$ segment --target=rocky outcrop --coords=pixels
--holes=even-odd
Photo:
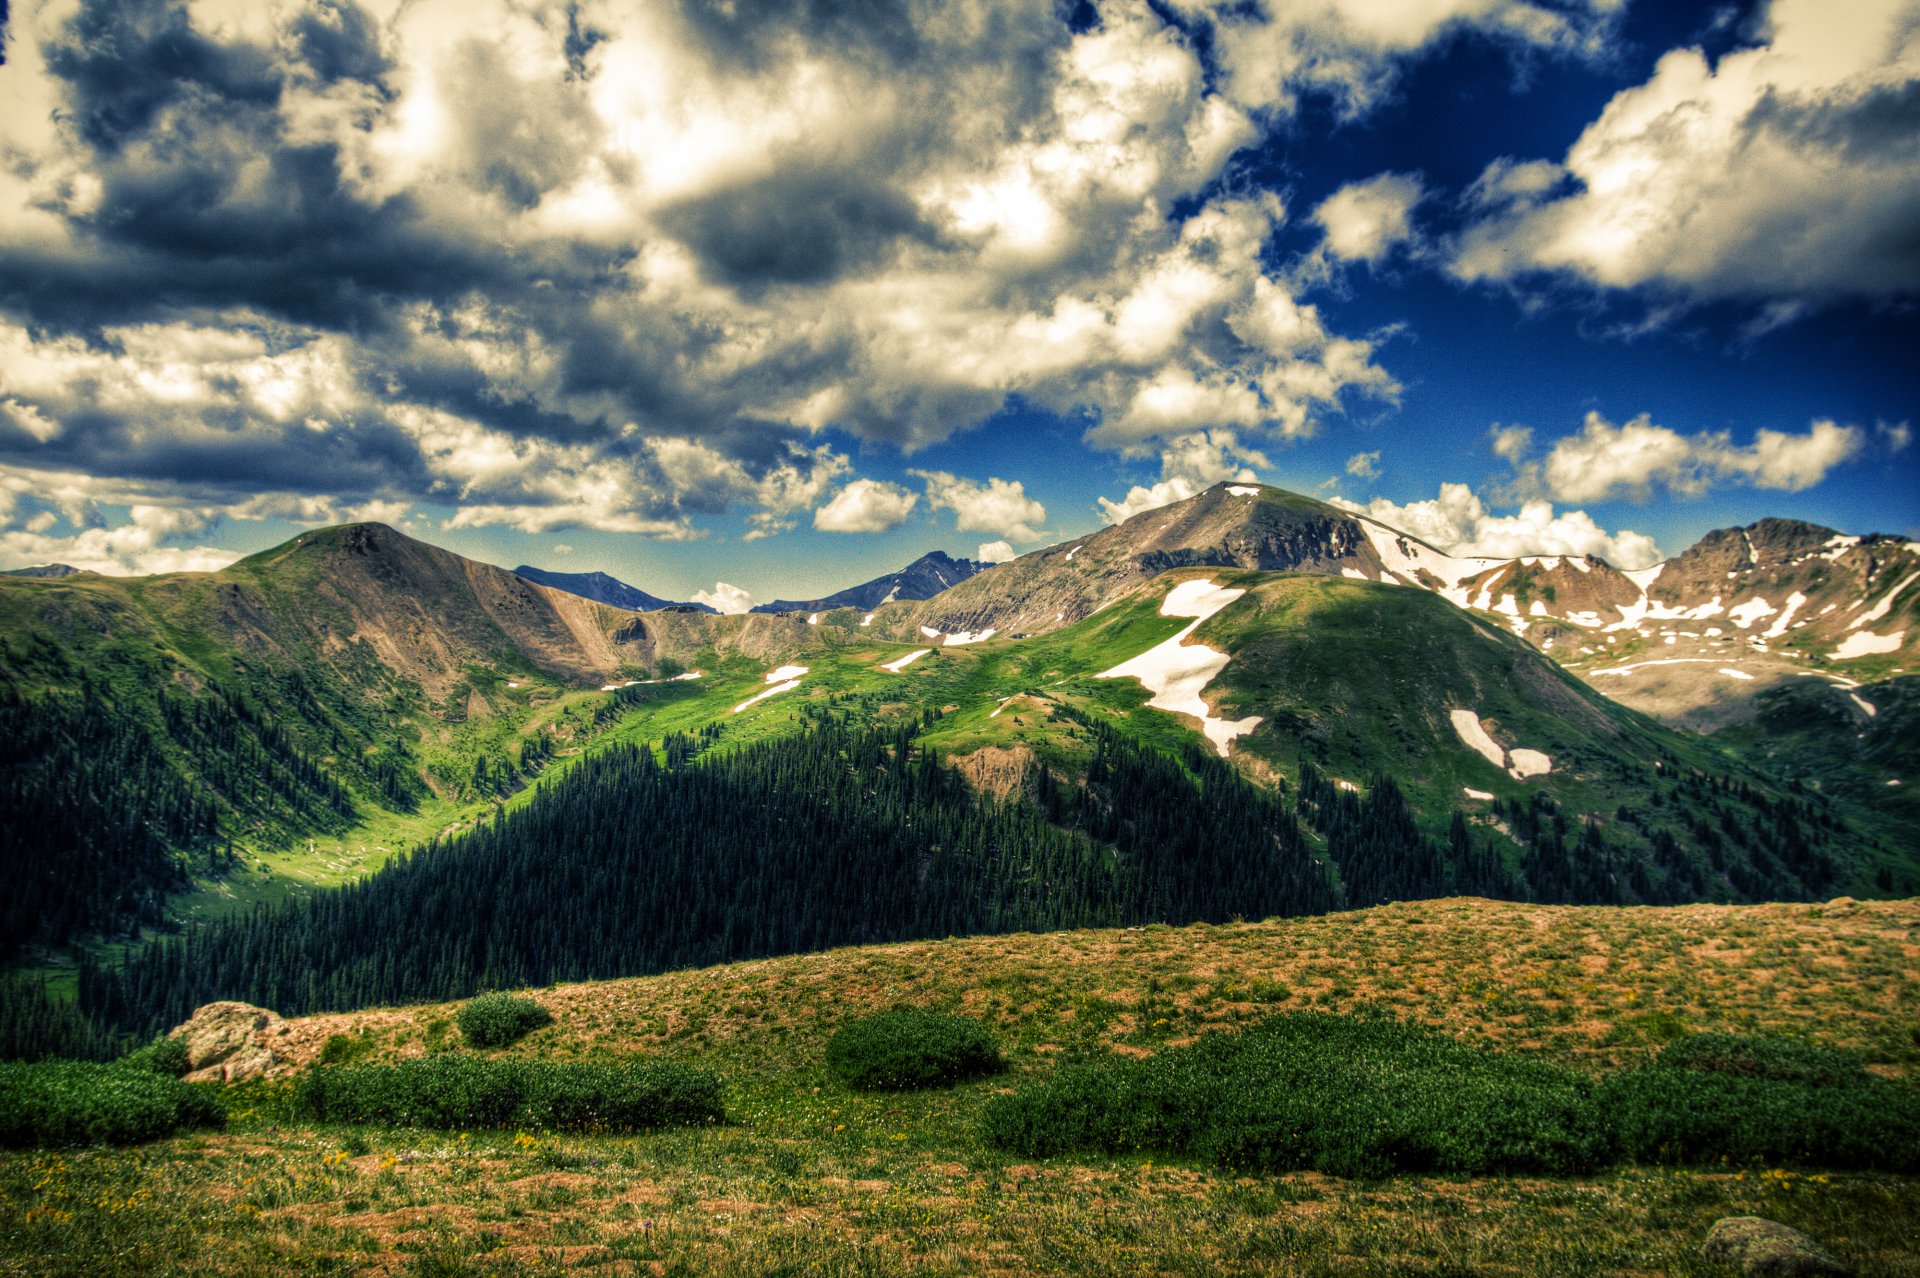
[[[190,1081],[236,1082],[263,1076],[277,1061],[269,1041],[284,1034],[285,1021],[272,1011],[237,1001],[224,1001],[202,1006],[169,1036],[183,1040],[187,1051]]]
[[[1846,1278],[1852,1271],[1836,1261],[1806,1235],[1787,1226],[1763,1218],[1747,1216],[1722,1218],[1711,1227],[1701,1251],[1707,1259],[1735,1267],[1745,1278]]]

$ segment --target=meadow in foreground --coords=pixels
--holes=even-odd
[[[1857,1051],[1871,1072],[1907,1088],[1920,1062],[1920,903],[1567,910],[1455,900],[1261,924],[934,942],[832,953],[535,992],[555,1020],[489,1059],[569,1061],[640,1051],[721,1074],[728,1122],[623,1137],[322,1124],[298,1116],[294,1094],[303,1068],[324,1052],[362,1064],[471,1051],[453,1031],[451,1005],[299,1021],[280,1077],[225,1092],[228,1127],[133,1147],[0,1154],[0,1272],[71,1274],[200,1273],[874,1273],[1725,1274],[1697,1255],[1706,1228],[1721,1215],[1760,1214],[1806,1230],[1866,1275],[1920,1274],[1920,1179],[1749,1162],[1680,1167],[1631,1165],[1582,1177],[1430,1175],[1345,1180],[1306,1170],[1259,1177],[1149,1150],[1022,1157],[983,1140],[983,1115],[1007,1098],[1109,1057],[1162,1058],[1208,1029],[1242,1028],[1280,1013],[1376,1010],[1538,1062],[1598,1076],[1646,1062],[1662,1045],[1699,1031],[1782,1035]],[[991,1028],[1009,1068],[944,1090],[851,1091],[827,1067],[827,1041],[852,1018],[898,1003],[972,1015]]]

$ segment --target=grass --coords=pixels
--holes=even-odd
[[[341,1125],[298,1116],[291,1082],[333,1035],[365,1030],[367,1064],[443,1058],[455,1004],[306,1018],[289,1023],[286,1076],[227,1092],[228,1127],[124,1149],[0,1153],[0,1274],[1077,1274],[1652,1275],[1730,1278],[1697,1255],[1707,1228],[1720,1216],[1755,1213],[1807,1231],[1866,1276],[1919,1275],[1920,1180],[1883,1173],[1809,1171],[1756,1160],[1697,1166],[1631,1166],[1579,1178],[1434,1174],[1352,1181],[1309,1171],[1254,1176],[1155,1152],[1034,1159],[984,1147],[978,1128],[994,1098],[1112,1053],[1143,1058],[1290,1010],[1348,1013],[1370,1004],[1462,1040],[1597,1077],[1655,1061],[1663,1042],[1708,1030],[1851,1050],[1869,1075],[1910,1080],[1920,1072],[1920,902],[1621,910],[1439,901],[1298,921],[941,941],[859,949],[539,991],[556,1022],[493,1060],[611,1062],[638,1054],[722,1073],[728,1124],[624,1136]],[[1007,1057],[1008,1073],[937,1090],[864,1094],[839,1085],[826,1068],[826,1044],[840,1027],[896,1004],[971,1016],[985,1024]]]

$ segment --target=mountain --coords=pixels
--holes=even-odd
[[[973,560],[952,558],[935,549],[902,569],[818,599],[802,601],[779,600],[756,606],[751,611],[759,613],[807,612],[811,614],[848,606],[869,612],[882,605],[898,601],[918,601],[931,598],[986,569],[989,565]]]
[[[512,570],[516,575],[539,584],[628,611],[643,612],[674,608],[713,613],[717,611],[708,605],[665,600],[629,585],[603,572],[564,573],[523,565]]]
[[[880,611],[873,624],[897,638],[961,639],[1043,633],[1085,618],[1156,574],[1178,567],[1213,566],[1310,573],[1419,587],[1466,609],[1493,614],[1508,628],[1614,699],[1681,727],[1705,731],[1748,720],[1758,712],[1757,695],[1785,680],[1817,676],[1845,688],[1911,670],[1920,655],[1920,544],[1889,535],[1852,536],[1797,521],[1765,519],[1749,527],[1714,531],[1681,555],[1644,569],[1622,571],[1595,557],[1455,557],[1376,520],[1279,489],[1223,482],[1189,500],[1138,515],[1098,533],[997,565],[921,605]]]
[[[1756,742],[1703,743],[1616,703],[1554,663],[1569,646],[1541,638],[1549,621],[1509,596],[1522,569],[1609,580],[1601,564],[1455,560],[1370,520],[1275,489],[1223,484],[1195,498],[974,575],[931,599],[801,614],[633,613],[463,558],[373,523],[313,531],[216,573],[145,578],[0,579],[0,676],[11,751],[0,758],[10,809],[50,833],[6,868],[14,903],[46,889],[6,918],[13,948],[158,925],[184,886],[213,881],[201,918],[366,874],[394,849],[464,828],[501,805],[547,835],[499,849],[584,884],[644,852],[673,918],[731,919],[727,950],[668,947],[645,962],[691,962],[864,936],[799,928],[798,904],[837,889],[803,864],[776,878],[746,850],[723,868],[696,853],[716,813],[753,811],[816,850],[897,830],[994,831],[977,858],[922,857],[884,916],[893,930],[1052,926],[1108,918],[1217,917],[1278,908],[1259,894],[1272,878],[1243,860],[1138,894],[1151,857],[1140,831],[1187,839],[1209,803],[1223,840],[1305,850],[1325,875],[1325,900],[1354,905],[1464,890],[1548,901],[1739,900],[1912,889],[1914,846],[1821,794],[1828,775],[1758,758]],[[788,749],[760,784],[672,787],[643,821],[609,818],[631,787],[618,776],[563,803],[559,786],[609,752],[635,748],[674,767],[730,767],[746,750]],[[816,806],[850,777],[856,792],[899,796],[879,827]],[[1888,715],[1889,747],[1863,752],[1847,783],[1906,768],[1904,716]],[[1067,866],[1053,896],[1021,896],[1033,855]],[[601,945],[599,923],[565,942],[537,925],[527,944],[540,953]],[[752,897],[718,915],[689,903],[723,881]],[[880,746],[821,735],[831,722],[891,733]],[[1008,902],[984,922],[953,911],[961,884],[970,899]],[[847,776],[800,785],[830,742]],[[500,875],[460,871],[476,910]],[[452,866],[480,847],[455,836],[434,855]],[[560,899],[553,921],[584,907]]]
[[[82,571],[65,564],[55,563],[51,564],[6,570],[0,570],[0,575],[5,575],[43,579],[56,579],[75,575]]]

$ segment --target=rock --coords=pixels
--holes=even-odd
[[[1805,1234],[1773,1221],[1751,1216],[1722,1218],[1712,1226],[1701,1249],[1706,1258],[1734,1266],[1746,1278],[1846,1278],[1852,1271],[1832,1258]]]
[[[260,1076],[276,1062],[267,1042],[268,1037],[280,1034],[284,1020],[272,1011],[240,1002],[226,1001],[203,1005],[169,1036],[184,1039],[187,1050],[191,1081],[235,1082]]]

